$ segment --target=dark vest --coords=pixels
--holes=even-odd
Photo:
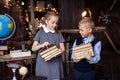
[[[87,72],[95,70],[95,64],[90,64],[90,63],[85,60],[87,59],[83,59],[77,63],[75,63],[73,67],[75,68],[73,69],[75,69],[82,72]],[[77,45],[81,45],[79,44],[83,43],[82,38],[78,38],[76,44]],[[99,40],[95,38],[91,43],[93,47],[94,47],[94,46]]]

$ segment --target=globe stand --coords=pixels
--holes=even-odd
[[[17,80],[16,75],[16,68],[14,68],[12,69],[13,75],[13,79],[11,80]]]
[[[21,80],[25,80],[24,77],[26,76],[22,76],[21,79]]]
[[[1,22],[0,27],[0,54],[3,55],[4,54],[4,50],[8,50],[6,44],[5,46],[4,40],[6,40],[12,37],[15,32],[16,28],[16,25],[14,20],[10,15],[6,14],[2,15],[0,13],[0,24]],[[7,63],[8,67],[12,68],[12,71],[14,75],[13,76],[13,80],[17,80],[15,76],[16,70],[20,65],[18,64],[13,64],[9,63],[8,65]]]
[[[25,80],[25,75],[21,77],[21,80]]]
[[[14,63],[10,63],[6,65],[11,68],[12,68],[13,77],[12,80],[17,80],[16,75],[16,69],[21,65],[19,64]]]

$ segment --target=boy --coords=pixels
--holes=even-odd
[[[74,42],[73,47],[75,47],[76,46],[85,43],[83,44],[91,43],[93,48],[94,56],[92,56],[92,53],[85,53],[85,56],[83,58],[77,59],[76,58],[73,52],[72,51],[72,55],[71,59],[72,58],[74,62],[73,71],[72,69],[73,73],[73,80],[96,80],[95,68],[95,64],[99,62],[100,60],[101,45],[101,41],[100,41],[96,38],[95,37],[93,34],[93,32],[95,25],[92,19],[87,17],[84,18],[80,21],[78,26],[79,28],[79,32],[81,36],[82,37],[77,38]]]

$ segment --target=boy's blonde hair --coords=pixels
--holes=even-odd
[[[93,20],[91,18],[87,17],[83,18],[79,23],[79,27],[80,26],[88,27],[94,29],[95,25]]]

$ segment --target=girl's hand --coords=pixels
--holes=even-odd
[[[60,50],[59,48],[58,51],[62,52],[61,48]]]
[[[49,42],[45,42],[41,45],[44,47],[46,47],[50,45],[50,43]]]

